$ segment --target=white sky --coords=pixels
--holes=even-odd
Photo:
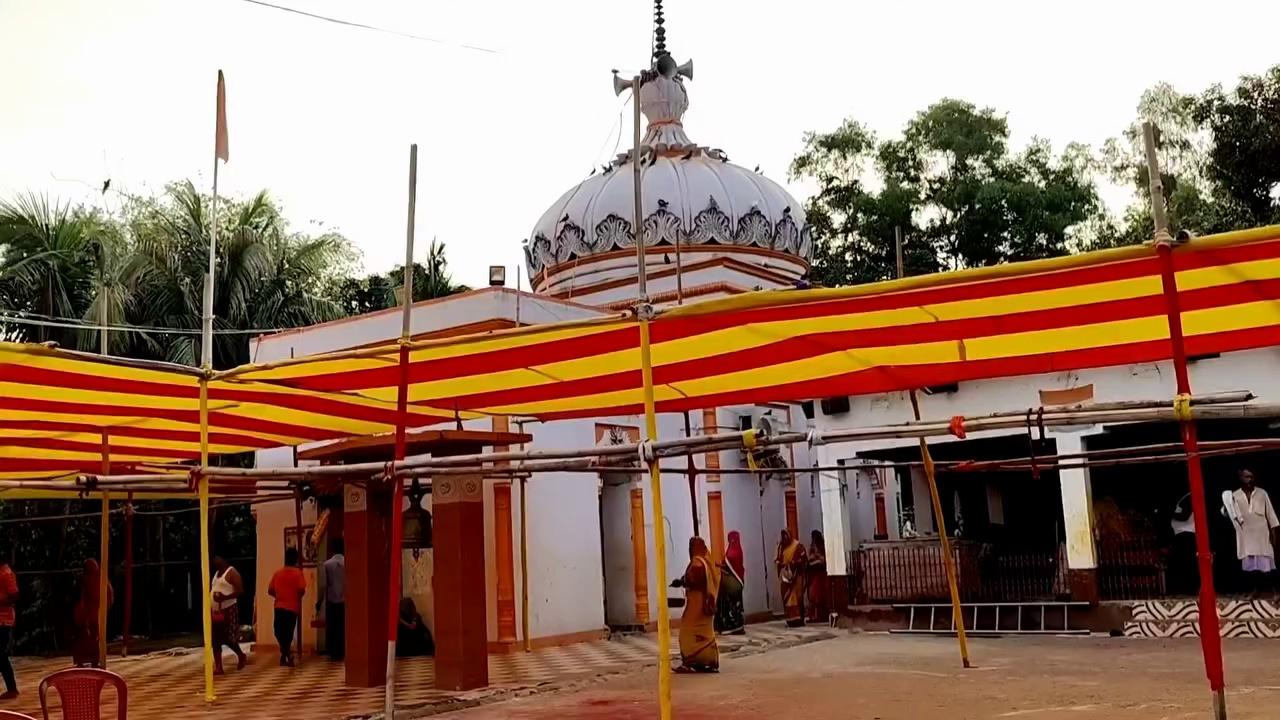
[[[207,186],[211,173],[216,69],[227,75],[231,162],[219,173],[223,194],[245,195],[264,187],[272,190],[297,228],[313,221],[344,232],[363,251],[366,270],[385,270],[403,258],[408,144],[421,145],[417,232],[420,249],[433,235],[445,242],[456,281],[484,285],[487,265],[521,263],[520,243],[544,209],[614,151],[620,103],[610,90],[610,68],[632,71],[648,61],[652,7],[642,0],[278,0],[279,4],[448,41],[436,44],[332,24],[235,0],[0,0],[0,197],[31,189],[74,200],[93,199],[103,179],[128,192],[156,192],[165,182],[188,177]],[[1007,111],[1018,147],[1035,133],[1061,146],[1072,140],[1098,145],[1130,123],[1141,90],[1163,79],[1189,92],[1276,64],[1280,3],[1259,1],[966,2],[921,0],[870,3],[839,0],[667,0],[668,47],[679,60],[696,59],[686,128],[695,142],[724,148],[735,162],[781,181],[806,129],[829,129],[851,114],[883,135],[895,133],[912,114],[946,95]],[[1154,55],[1141,44],[1150,37],[1165,47]],[[461,43],[494,48],[496,55],[462,49]],[[630,138],[630,112],[623,118],[624,146]]]

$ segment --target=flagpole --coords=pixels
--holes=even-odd
[[[208,246],[208,264],[203,291],[201,346],[201,366],[205,374],[200,380],[200,420],[201,470],[208,468],[208,378],[212,371],[213,354],[212,347],[213,308],[218,220],[217,210],[219,161],[227,161],[229,157],[225,111],[225,87],[223,73],[219,69],[217,79],[215,137],[215,156],[213,168],[211,214],[211,230]],[[209,478],[203,471],[199,477],[198,489],[200,505],[200,543],[201,561],[205,700],[212,703],[215,699],[213,672],[212,623],[212,608],[209,588],[211,583],[211,545],[209,535]]]

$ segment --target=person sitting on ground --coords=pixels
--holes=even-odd
[[[280,649],[280,666],[294,666],[293,642],[299,626],[302,602],[306,589],[306,579],[300,567],[300,556],[297,548],[287,548],[285,552],[285,565],[274,574],[268,586],[268,594],[274,598],[274,634]]]
[[[434,642],[430,631],[420,615],[412,598],[404,597],[400,602],[399,617],[396,646],[396,655],[402,657],[425,656],[434,656]]]

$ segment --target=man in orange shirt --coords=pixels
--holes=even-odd
[[[296,548],[287,548],[285,552],[285,565],[272,576],[267,593],[274,598],[274,633],[280,648],[282,666],[293,666],[295,662],[292,648],[296,629],[298,628],[303,598],[306,590],[306,579],[300,567],[300,556]]]
[[[0,671],[6,686],[6,692],[0,695],[0,701],[16,698],[18,694],[16,679],[9,655],[13,631],[16,621],[16,605],[20,596],[15,573],[8,564],[0,560]]]

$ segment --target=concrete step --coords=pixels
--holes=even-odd
[[[1196,601],[1188,599],[1138,601],[1131,605],[1132,617],[1124,624],[1123,632],[1126,637],[1156,638],[1198,637],[1200,633],[1199,623],[1200,615]],[[1218,602],[1218,610],[1221,637],[1280,639],[1280,605],[1270,600],[1247,600],[1225,599]]]
[[[1190,621],[1199,621],[1198,602],[1190,599],[1176,599],[1174,600],[1160,600],[1138,601],[1131,604],[1132,620],[1136,622],[1145,622],[1169,620]],[[1218,614],[1221,621],[1229,621],[1280,620],[1280,605],[1270,600],[1247,600],[1221,599],[1218,603]]]
[[[1199,637],[1200,633],[1199,623],[1195,621],[1175,620],[1125,622],[1123,630],[1124,636],[1134,638],[1172,638]],[[1280,639],[1280,620],[1248,620],[1244,621],[1226,620],[1220,624],[1220,636],[1231,638],[1247,638]]]

